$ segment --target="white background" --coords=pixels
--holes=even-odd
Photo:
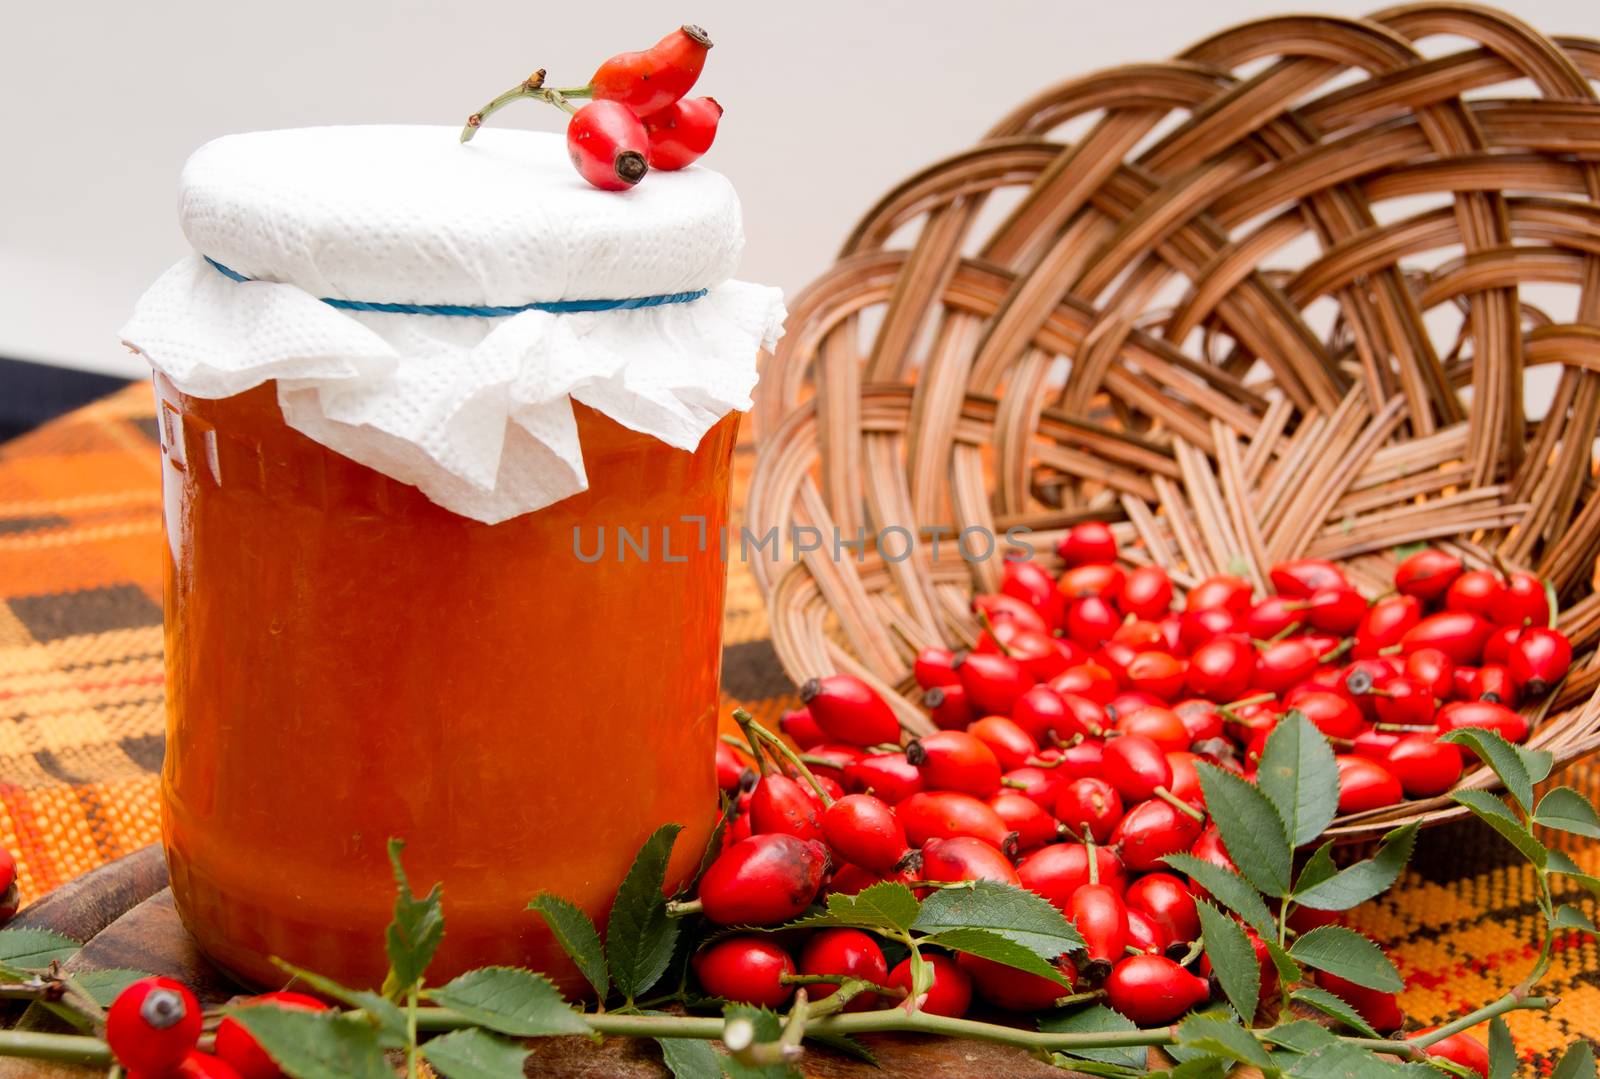
[[[605,55],[646,46],[683,20],[704,24],[717,42],[697,92],[715,94],[728,111],[707,164],[730,175],[743,194],[749,242],[742,277],[796,289],[825,267],[853,222],[886,188],[915,168],[970,144],[1013,105],[1051,83],[1119,62],[1163,59],[1211,33],[1245,19],[1304,9],[1358,16],[1382,5],[1368,0],[1213,0],[906,2],[811,0],[779,4],[729,0],[582,0],[562,5],[526,0],[248,0],[19,2],[7,8],[0,38],[0,126],[7,147],[0,161],[0,355],[133,374],[143,368],[117,346],[116,331],[142,288],[187,249],[175,223],[175,181],[186,154],[211,137],[239,130],[357,122],[454,123],[540,65],[559,83],[581,83]],[[1600,37],[1600,3],[1595,0],[1504,0],[1503,6],[1549,33]],[[498,122],[559,130],[555,110],[525,103],[500,114]]]

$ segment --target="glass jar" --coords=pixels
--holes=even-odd
[[[286,427],[271,382],[220,400],[186,396],[158,373],[168,548],[166,583],[167,752],[162,783],[164,838],[177,909],[204,952],[246,982],[282,984],[273,955],[352,984],[378,985],[387,969],[382,936],[394,903],[386,841],[405,840],[404,862],[418,893],[442,880],[447,927],[430,982],[485,963],[543,969],[574,995],[584,985],[527,901],[544,890],[570,899],[600,923],[638,845],[663,822],[684,824],[670,867],[674,882],[693,871],[714,823],[714,763],[725,570],[717,538],[726,521],[737,412],[720,419],[691,454],[574,404],[589,489],[545,508],[491,526],[440,508],[423,495]]]

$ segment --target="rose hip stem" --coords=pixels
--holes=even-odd
[[[778,736],[767,730],[745,709],[734,709],[733,716],[753,747],[763,742],[767,750],[779,754],[793,766],[812,788],[825,810],[832,806],[832,799],[808,767],[800,755],[796,753]]]
[[[592,93],[590,86],[558,89],[544,87],[546,72],[542,67],[521,83],[499,95],[467,119],[460,135],[460,142],[465,143],[471,140],[486,119],[511,102],[524,99],[537,99],[557,107],[570,114],[576,111],[568,99],[589,97]]]

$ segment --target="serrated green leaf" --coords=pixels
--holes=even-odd
[[[1290,891],[1293,850],[1283,820],[1271,801],[1256,787],[1231,772],[1203,762],[1196,767],[1207,808],[1230,857],[1242,875],[1262,892],[1280,897]]]
[[[1329,1016],[1367,1037],[1381,1040],[1381,1035],[1367,1023],[1357,1010],[1341,998],[1332,993],[1314,986],[1306,986],[1291,991],[1291,999],[1300,1002]]]
[[[1593,1050],[1588,1041],[1581,1038],[1570,1046],[1564,1053],[1551,1074],[1550,1079],[1595,1079],[1597,1073],[1596,1062]]]
[[[544,975],[520,968],[491,966],[470,971],[427,993],[429,1000],[467,1016],[479,1025],[501,1033],[522,1037],[589,1033],[588,1025]]]
[[[1296,878],[1294,887],[1296,894],[1306,891],[1336,875],[1339,869],[1331,854],[1335,842],[1330,840],[1318,847],[1307,861]]]
[[[73,982],[101,1007],[108,1007],[127,986],[140,979],[149,976],[147,972],[127,969],[102,969],[70,974]]]
[[[1513,1040],[1508,1027],[1503,1017],[1497,1016],[1491,1021],[1488,1038],[1489,1072],[1487,1079],[1515,1079],[1515,1070],[1518,1063]]]
[[[540,915],[556,940],[578,968],[603,1002],[608,993],[610,977],[602,941],[594,924],[587,914],[569,901],[549,893],[539,893],[529,903],[527,908]]]
[[[1553,789],[1543,796],[1534,813],[1534,823],[1573,834],[1600,839],[1600,815],[1593,804],[1579,792],[1569,787],[1562,786]]]
[[[422,1047],[421,1054],[435,1070],[447,1079],[522,1079],[529,1052],[513,1042],[478,1029],[466,1028],[431,1040]]]
[[[1586,914],[1575,906],[1563,905],[1556,908],[1550,923],[1551,929],[1574,930],[1579,930],[1593,935],[1597,932],[1594,924]]]
[[[1064,1034],[1111,1034],[1136,1033],[1139,1028],[1130,1020],[1106,1006],[1097,1004],[1089,1007],[1039,1019],[1038,1028],[1042,1032]],[[1141,1046],[1127,1047],[1077,1048],[1063,1051],[1067,1056],[1142,1070],[1148,1058],[1147,1050]]]
[[[919,915],[920,904],[910,888],[900,882],[879,882],[854,895],[832,894],[827,897],[825,913],[808,916],[791,923],[789,927],[814,927],[837,926],[900,931],[908,931]]]
[[[1304,1056],[1285,1074],[1293,1079],[1408,1079],[1416,1073],[1378,1057],[1368,1050],[1343,1042],[1336,1041]]]
[[[810,1042],[825,1046],[835,1051],[860,1061],[874,1068],[881,1067],[879,1059],[867,1046],[852,1036],[843,1034],[813,1034],[808,1031],[805,1038]]]
[[[297,1079],[393,1079],[394,1072],[387,1064],[377,1029],[367,1022],[335,1012],[318,1012],[267,1006],[242,1006],[227,1012],[248,1031],[267,1054],[289,1075]]]
[[[1336,815],[1339,793],[1339,773],[1335,756],[1324,735],[1301,711],[1291,709],[1280,721],[1268,737],[1257,769],[1257,786],[1278,811],[1295,846],[1303,846],[1319,837]]]
[[[441,901],[443,888],[437,882],[427,895],[419,899],[413,893],[401,860],[404,841],[391,838],[387,847],[397,889],[393,918],[386,932],[387,951],[395,984],[403,990],[421,981],[443,936],[444,924]]]
[[[670,961],[680,929],[679,920],[667,917],[664,890],[668,861],[681,824],[667,824],[656,830],[643,844],[619,889],[610,911],[605,948],[612,979],[617,989],[629,1001],[652,986],[661,977]]]
[[[1262,1032],[1262,1037],[1275,1044],[1302,1054],[1307,1054],[1336,1043],[1337,1037],[1324,1027],[1308,1020],[1297,1019]]]
[[[1273,935],[1275,931],[1272,917],[1258,891],[1235,872],[1185,853],[1167,855],[1162,861],[1187,876],[1219,902],[1264,936]]]
[[[1545,751],[1524,749],[1509,742],[1497,732],[1481,728],[1465,727],[1446,733],[1438,740],[1468,747],[1493,770],[1525,811],[1532,808],[1533,785],[1547,777],[1553,764],[1553,755]]]
[[[1280,984],[1291,985],[1301,980],[1303,973],[1302,969],[1285,948],[1269,935],[1262,938],[1277,971]]]
[[[1108,1079],[1153,1079],[1152,1075],[1142,1068],[1135,1069],[1117,1065],[1071,1057],[1063,1053],[1057,1052],[1051,1054],[1049,1062],[1052,1066],[1065,1070]]]
[[[971,888],[944,889],[934,893],[922,902],[920,911],[911,927],[916,933],[935,934],[954,929],[978,929],[993,932],[1029,950],[1047,963],[1084,945],[1083,939],[1056,907],[1038,895],[1010,884],[994,881],[976,881]]]
[[[1361,986],[1385,992],[1400,992],[1405,986],[1393,963],[1378,945],[1362,934],[1343,926],[1329,925],[1315,928],[1300,936],[1290,949],[1290,955],[1301,963],[1337,976]]]
[[[1477,790],[1459,790],[1452,793],[1451,798],[1466,807],[1515,846],[1535,865],[1542,868],[1548,863],[1549,851],[1536,838],[1531,835],[1523,824],[1500,799],[1485,791]]]
[[[1360,861],[1309,887],[1303,884],[1298,885],[1294,899],[1297,904],[1319,910],[1347,910],[1380,894],[1393,885],[1406,865],[1414,849],[1418,826],[1410,823],[1387,834],[1380,849],[1373,858]]]
[[[0,963],[25,970],[36,970],[46,968],[53,962],[65,962],[80,950],[81,946],[78,942],[58,933],[36,929],[2,929],[0,933]]]
[[[1149,1073],[1148,1079],[1222,1079],[1230,1069],[1230,1060],[1213,1056],[1202,1056],[1183,1061],[1171,1068]]]
[[[1259,1003],[1260,971],[1253,948],[1243,928],[1236,922],[1209,903],[1202,901],[1196,904],[1201,923],[1203,946],[1216,977],[1235,1012],[1247,1022],[1253,1021]]]
[[[721,1058],[709,1042],[697,1039],[675,1038],[655,1038],[656,1042],[662,1051],[663,1061],[675,1079],[722,1079]]]
[[[296,980],[318,993],[351,1007],[364,1010],[379,1022],[380,1030],[380,1042],[387,1048],[395,1048],[406,1044],[407,1030],[405,1018],[394,1003],[382,995],[373,991],[349,988],[328,977],[304,970],[275,957],[273,963]]]
[[[1194,1016],[1184,1021],[1177,1029],[1179,1045],[1224,1057],[1230,1060],[1253,1065],[1267,1071],[1275,1070],[1271,1059],[1254,1036],[1247,1030],[1235,1023],[1204,1016]]]
[[[1562,874],[1590,890],[1596,897],[1600,899],[1600,878],[1585,873],[1569,856],[1559,849],[1549,849],[1547,853],[1547,867],[1550,872]]]
[[[1071,983],[1051,964],[1029,949],[991,930],[967,928],[952,928],[921,938],[918,945],[933,945],[973,955],[1052,980],[1063,987],[1064,995]]]

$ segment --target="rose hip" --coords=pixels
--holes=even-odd
[[[1094,649],[1104,645],[1115,632],[1121,623],[1121,618],[1109,600],[1096,596],[1088,596],[1074,602],[1068,611],[1066,621],[1067,632],[1073,642],[1083,648]]]
[[[1472,613],[1489,620],[1503,603],[1505,592],[1505,586],[1496,574],[1480,569],[1461,574],[1448,588],[1445,595],[1446,610]]]
[[[1490,620],[1502,625],[1519,627],[1524,625],[1545,627],[1549,625],[1551,612],[1544,582],[1538,576],[1522,571],[1513,571],[1507,580],[1502,600],[1494,611],[1487,615]]]
[[[176,1067],[196,1045],[202,1029],[202,1009],[192,992],[180,982],[164,977],[144,977],[133,982],[120,992],[106,1013],[105,1038],[118,1062],[130,1070],[159,1074]]]
[[[1024,971],[973,955],[963,953],[956,956],[959,965],[970,977],[979,995],[991,1005],[1008,1011],[1033,1012],[1051,1008],[1057,999],[1069,993],[1076,974],[1073,964],[1063,957],[1054,964],[1065,980],[1065,985],[1039,975]]]
[[[1190,693],[1215,702],[1224,703],[1239,699],[1248,691],[1254,671],[1256,656],[1249,642],[1237,637],[1223,636],[1204,643],[1192,652],[1186,674],[1186,684]]]
[[[1064,697],[1079,696],[1084,697],[1100,705],[1105,705],[1116,695],[1120,687],[1114,675],[1100,663],[1090,661],[1067,669],[1049,681],[1048,686]]]
[[[1409,595],[1381,598],[1369,608],[1357,629],[1352,654],[1357,658],[1375,657],[1382,651],[1400,643],[1405,634],[1421,621],[1422,607],[1418,599]],[[1416,647],[1425,647],[1419,643]]]
[[[640,117],[655,113],[683,97],[692,87],[700,75],[712,42],[704,30],[694,25],[685,25],[667,35],[649,50],[619,54],[603,62],[590,79],[593,96],[598,100],[619,104]]]
[[[1329,561],[1311,558],[1303,558],[1276,564],[1269,569],[1269,578],[1274,589],[1281,595],[1297,598],[1304,598],[1321,589],[1348,587],[1348,582],[1338,567]]]
[[[1165,569],[1159,566],[1142,566],[1131,571],[1126,575],[1118,600],[1119,605],[1123,612],[1141,619],[1153,620],[1161,618],[1170,612],[1174,592],[1170,577]]]
[[[880,985],[887,984],[888,968],[881,948],[869,934],[853,928],[826,928],[817,932],[808,939],[801,953],[798,972],[805,975],[844,975]],[[865,992],[849,1001],[843,1010],[848,1012],[870,1010],[878,1006],[878,995]],[[838,990],[834,985],[820,983],[807,988],[811,999],[816,1000],[830,996]]]
[[[1200,925],[1194,896],[1180,878],[1170,872],[1152,872],[1130,883],[1123,899],[1131,912],[1136,910],[1150,917],[1162,931],[1168,941],[1188,942],[1199,938]]]
[[[921,878],[926,881],[949,882],[992,880],[1012,884],[1020,884],[1016,870],[1005,856],[993,846],[979,839],[966,837],[947,839],[930,839],[923,844]]]
[[[1399,739],[1389,751],[1384,762],[1390,771],[1398,780],[1406,796],[1414,798],[1426,798],[1443,794],[1454,787],[1463,772],[1463,761],[1460,750],[1453,743],[1439,742],[1435,736],[1427,733],[1415,733]]]
[[[795,973],[795,963],[786,951],[767,937],[750,935],[729,937],[709,945],[695,954],[692,966],[706,994],[735,1002],[770,1008],[780,1007],[794,994],[795,986],[781,982],[782,975]]]
[[[1208,578],[1200,583],[1186,595],[1185,610],[1190,612],[1214,608],[1225,609],[1237,617],[1244,617],[1254,601],[1250,584],[1237,576],[1219,575]]]
[[[1139,953],[1156,955],[1163,954],[1171,943],[1156,922],[1143,912],[1128,907],[1125,912],[1127,927],[1127,947]]]
[[[835,801],[823,815],[821,823],[828,845],[846,861],[880,873],[891,872],[910,852],[905,829],[889,805],[869,794],[850,794]]]
[[[957,657],[955,665],[970,704],[980,714],[1009,715],[1016,700],[1036,683],[1016,659],[1000,654],[968,653]]]
[[[1085,942],[1084,949],[1091,964],[1106,969],[1122,957],[1127,941],[1127,918],[1123,901],[1117,889],[1110,884],[1090,883],[1079,887],[1069,898],[1066,914]]]
[[[1123,811],[1123,803],[1117,789],[1103,779],[1092,777],[1084,777],[1071,781],[1062,788],[1055,807],[1055,816],[1074,833],[1081,836],[1085,831],[1097,843],[1107,843]]]
[[[1428,616],[1406,631],[1400,639],[1401,650],[1408,653],[1421,648],[1436,648],[1457,664],[1477,663],[1489,635],[1493,632],[1494,626],[1480,615],[1469,611],[1451,610]]]
[[[820,840],[823,835],[819,809],[811,792],[803,788],[799,782],[774,772],[762,778],[753,791],[749,809],[753,834],[788,834],[803,840]]]
[[[1079,888],[1090,883],[1090,848],[1080,843],[1062,843],[1044,847],[1027,855],[1017,864],[1016,873],[1022,886],[1039,895],[1066,913],[1072,894]],[[1126,873],[1121,861],[1112,850],[1096,846],[1093,850],[1098,881],[1119,888],[1126,887]]]
[[[1137,735],[1126,735],[1111,740],[1104,749],[1104,777],[1128,803],[1139,802],[1154,797],[1156,790],[1168,787],[1172,779],[1171,768],[1161,747],[1148,738]]]
[[[1054,841],[1060,834],[1060,826],[1055,818],[1028,796],[1013,790],[1003,790],[990,798],[987,803],[1001,819],[1006,829],[1016,837],[1018,851],[1028,851]]]
[[[1138,736],[1150,740],[1165,752],[1186,749],[1193,741],[1186,726],[1176,712],[1166,707],[1157,706],[1141,708],[1126,715],[1117,723],[1117,729],[1123,736]]]
[[[801,749],[805,750],[828,741],[828,737],[817,723],[807,708],[802,708],[785,711],[779,719],[779,729]]]
[[[1003,771],[1024,766],[1037,755],[1040,747],[1034,737],[1014,720],[999,716],[987,716],[973,722],[967,729],[967,733],[988,747]]]
[[[891,806],[924,789],[921,771],[909,762],[903,752],[868,755],[847,765],[844,770],[844,785],[850,792],[871,794]]]
[[[569,156],[578,173],[592,185],[603,190],[623,191],[637,184],[648,171],[649,138],[643,123],[629,108],[614,101],[596,99],[576,111],[567,124],[567,143]]]
[[[719,789],[730,794],[755,783],[755,773],[745,762],[743,757],[729,744],[718,741],[716,749],[716,768]]]
[[[643,118],[649,141],[648,163],[653,170],[674,171],[687,167],[707,152],[714,141],[723,109],[713,97],[683,98]]]
[[[719,925],[774,925],[798,916],[812,901],[819,890],[827,863],[826,849],[820,841],[799,839],[787,834],[756,834],[727,848],[711,864],[701,881],[699,895],[706,918]]]
[[[1519,713],[1501,704],[1487,701],[1460,701],[1447,704],[1436,713],[1436,725],[1439,733],[1444,734],[1466,727],[1474,727],[1494,730],[1508,741],[1518,744],[1526,739],[1529,732],[1528,720]]]
[[[944,955],[925,953],[922,959],[932,967],[933,977],[925,999],[920,1005],[920,1010],[930,1014],[954,1018],[962,1018],[970,1006],[972,983],[968,975],[955,961]],[[908,993],[912,990],[912,962],[909,957],[895,966],[888,976],[886,985],[904,990]]]
[[[1483,1077],[1490,1075],[1490,1059],[1487,1047],[1475,1038],[1463,1031],[1437,1041],[1425,1050],[1427,1056],[1450,1061]],[[1417,1031],[1413,1038],[1430,1033],[1437,1027],[1428,1027]]]
[[[808,680],[800,689],[800,695],[820,728],[832,739],[858,746],[867,746],[899,742],[900,725],[893,711],[880,695],[861,679],[850,674],[836,674]]]
[[[971,795],[953,791],[926,791],[912,795],[897,805],[894,811],[911,846],[924,846],[929,840],[968,837],[980,840],[999,850],[1006,847],[1011,830],[1000,815],[987,803]]]
[[[1052,576],[1035,562],[1022,560],[1008,560],[1003,563],[1001,594],[1009,595],[1030,605],[1038,612],[1048,626],[1059,626],[1064,608],[1063,598],[1057,590],[1057,582]]]
[[[1561,632],[1539,626],[1529,626],[1511,647],[1507,665],[1512,678],[1532,695],[1539,696],[1548,692],[1566,676],[1571,665],[1572,649],[1568,638]]]
[[[1344,695],[1326,690],[1296,690],[1287,697],[1285,702],[1290,708],[1300,711],[1324,734],[1331,738],[1350,739],[1359,734],[1364,724],[1362,712],[1357,705]]]
[[[1003,769],[995,754],[985,742],[965,731],[939,731],[914,740],[906,746],[906,758],[921,770],[925,784],[929,789],[961,792],[985,799],[999,789]]]
[[[1431,603],[1443,597],[1449,588],[1463,573],[1464,567],[1460,559],[1435,549],[1425,549],[1405,559],[1397,568],[1395,575],[1395,587],[1400,594]]]
[[[1109,526],[1100,521],[1087,521],[1079,524],[1070,529],[1057,545],[1057,553],[1068,566],[1076,566],[1088,563],[1110,563],[1115,561],[1118,551],[1116,540]]]
[[[1170,1023],[1209,998],[1209,985],[1206,980],[1186,970],[1175,962],[1162,956],[1129,956],[1116,964],[1105,983],[1110,1006],[1142,1028]]]
[[[1336,759],[1339,771],[1339,792],[1338,811],[1345,814],[1356,813],[1392,805],[1402,800],[1403,794],[1401,783],[1390,770],[1378,762],[1365,757],[1353,755],[1338,755]]]
[[[1151,800],[1130,808],[1113,831],[1110,841],[1120,852],[1123,862],[1130,870],[1145,871],[1164,868],[1163,858],[1168,855],[1189,850],[1202,832],[1202,824],[1165,801]]]
[[[1396,1031],[1403,1025],[1404,1019],[1395,994],[1367,988],[1320,970],[1315,973],[1315,980],[1323,988],[1348,1003],[1378,1032],[1385,1033]]]
[[[244,1026],[232,1017],[225,1017],[220,1022],[216,1031],[214,1051],[216,1056],[232,1067],[242,1079],[278,1079],[283,1074],[279,1066],[262,1048]],[[295,1010],[312,1011],[326,1011],[329,1006],[320,1000],[302,993],[287,991],[277,991],[249,998],[241,1003],[246,1007],[273,1006]]]
[[[913,665],[913,677],[922,689],[959,684],[960,679],[953,665],[955,656],[954,652],[944,648],[931,647],[920,650]]]

